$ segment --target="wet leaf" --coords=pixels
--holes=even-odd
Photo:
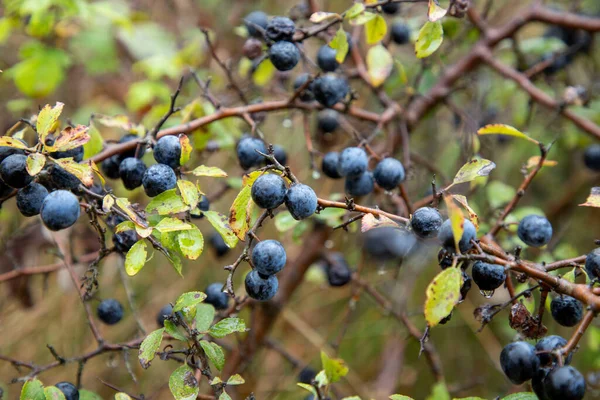
[[[238,239],[230,226],[226,216],[219,213],[215,211],[206,211],[202,213],[221,236],[228,247],[233,248],[237,245]]]
[[[39,153],[32,153],[27,156],[26,163],[26,168],[29,175],[34,176],[38,174],[43,168],[46,162],[46,158],[43,154]]]
[[[368,51],[366,60],[368,73],[371,83],[375,87],[377,87],[384,83],[390,74],[393,68],[393,59],[389,52],[383,45],[380,44],[372,47]]]
[[[526,135],[526,134],[511,126],[503,124],[491,124],[484,126],[477,131],[477,135],[494,135],[498,134],[511,136],[521,138],[536,144],[539,144],[539,142],[532,138]]]
[[[160,194],[153,198],[146,207],[146,212],[156,212],[160,215],[174,214],[186,211],[190,209],[189,205],[185,204],[181,196],[177,193],[176,189],[170,189]]]
[[[73,158],[65,158],[61,159],[54,160],[55,163],[68,172],[72,174],[78,178],[85,186],[90,187],[93,185],[94,177],[94,172],[90,164],[86,163],[78,163],[73,160]]]
[[[195,184],[189,181],[183,180],[178,180],[177,185],[181,194],[183,200],[189,207],[195,208],[198,204],[200,196],[197,188]]]
[[[87,143],[90,139],[89,131],[89,127],[81,125],[78,125],[74,128],[69,126],[64,129],[56,140],[52,146],[45,146],[46,151],[65,151],[73,149],[82,146]]]
[[[417,58],[426,58],[435,52],[441,45],[443,41],[443,29],[440,21],[432,22],[428,20],[420,30],[415,45],[415,50]]]
[[[8,136],[1,136],[0,139],[0,146],[5,147],[10,147],[20,149],[27,149],[27,145],[16,138]]]
[[[424,310],[426,321],[430,327],[435,327],[443,319],[448,316],[460,299],[460,288],[462,284],[462,275],[458,268],[451,267],[444,270],[435,277],[426,289],[426,298]]]
[[[211,304],[205,303],[201,303],[196,306],[196,329],[200,332],[204,333],[208,331],[214,319],[215,313],[215,308]]]
[[[159,349],[162,342],[163,334],[166,329],[162,328],[154,331],[149,334],[142,342],[140,346],[138,358],[142,368],[146,369],[150,366],[151,362],[154,358],[156,353]]]
[[[199,392],[199,385],[194,375],[194,371],[188,365],[182,365],[173,372],[169,379],[169,387],[173,396],[177,400],[195,400]]]
[[[205,293],[197,291],[192,292],[188,292],[181,295],[177,300],[173,309],[173,312],[181,311],[182,309],[187,307],[191,307],[202,302],[207,297]]]
[[[196,260],[202,253],[204,246],[204,239],[202,234],[200,230],[194,227],[193,229],[181,231],[177,236],[179,247],[182,254],[187,258],[192,260]]]

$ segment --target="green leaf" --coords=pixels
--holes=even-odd
[[[177,185],[180,191],[183,201],[188,205],[194,209],[197,205],[200,197],[198,189],[195,184],[189,181],[183,180],[178,180]]]
[[[321,351],[321,359],[323,368],[326,376],[329,383],[334,383],[338,381],[348,373],[348,368],[345,363],[342,359],[334,359],[330,358],[324,351]]]
[[[182,311],[181,310],[186,307],[190,307],[200,303],[207,297],[203,292],[196,291],[194,292],[188,292],[183,294],[178,298],[172,312]]]
[[[396,394],[389,396],[389,399],[394,400],[415,400],[411,398],[412,397]]]
[[[199,165],[201,166],[196,167],[191,173],[196,176],[219,177],[227,177],[228,175],[226,172],[221,169],[217,167],[212,167],[203,165]]]
[[[224,390],[219,397],[219,399],[217,400],[232,400],[232,399]]]
[[[142,368],[146,369],[150,366],[151,362],[154,358],[156,353],[159,349],[162,342],[163,334],[166,328],[160,328],[150,333],[142,342],[140,346],[138,358]]]
[[[187,341],[187,338],[181,333],[176,325],[172,322],[168,320],[165,320],[164,323],[165,331],[170,335],[176,339],[185,342]]]
[[[101,397],[95,393],[88,390],[83,389],[79,389],[80,400],[103,400],[102,397]]]
[[[537,400],[538,398],[534,393],[530,392],[522,392],[518,393],[515,393],[502,398],[502,400]]]
[[[176,189],[170,189],[158,195],[152,199],[146,207],[146,212],[151,212],[156,211],[160,215],[174,214],[189,210],[190,206],[185,204],[181,196],[177,194]]]
[[[196,328],[199,332],[203,333],[208,332],[212,323],[214,319],[215,313],[215,308],[211,304],[205,303],[201,303],[196,306]]]
[[[359,14],[355,17],[352,18],[348,20],[350,24],[354,26],[363,25],[370,21],[378,16],[377,14],[365,11]]]
[[[358,396],[348,396],[350,397],[345,397],[340,400],[360,400],[362,399]]]
[[[32,379],[34,380],[27,381],[23,386],[21,391],[20,400],[46,400],[43,386],[42,382],[37,379]]]
[[[180,231],[177,236],[180,252],[187,258],[192,260],[196,260],[202,253],[204,246],[204,239],[201,231],[195,227],[190,230]]]
[[[48,400],[66,400],[64,395],[62,391],[61,391],[56,387],[54,386],[44,387],[44,391],[45,399]]]
[[[269,58],[266,58],[260,63],[254,72],[252,77],[254,82],[257,86],[261,87],[265,85],[270,82],[270,81],[274,75],[276,70]]]
[[[133,276],[137,274],[144,266],[146,262],[147,256],[147,245],[143,239],[135,243],[127,253],[125,261],[125,267],[126,271],[129,276]]]
[[[245,383],[245,381],[241,375],[237,374],[234,375],[233,375],[227,380],[227,384],[230,385],[240,385]]]
[[[346,209],[339,208],[335,208],[327,208],[321,211],[317,214],[315,214],[315,218],[326,223],[328,226],[333,227],[343,222],[343,216],[347,213]]]
[[[367,21],[365,25],[365,35],[367,44],[371,45],[380,42],[385,36],[387,32],[387,25],[385,19],[380,15],[375,15],[375,17]]]
[[[246,332],[246,327],[245,323],[242,319],[230,317],[231,318],[226,318],[220,321],[209,329],[208,333],[212,336],[216,338],[222,338],[232,333],[237,332]]]
[[[346,33],[341,25],[333,39],[329,43],[330,47],[336,50],[336,61],[341,65],[344,61],[348,52],[349,47]]]
[[[460,298],[460,290],[462,283],[462,275],[458,268],[451,267],[444,270],[435,277],[426,289],[426,298],[424,310],[426,320],[430,327],[435,327],[443,318],[447,317],[458,302]]]
[[[235,234],[228,222],[227,217],[215,211],[206,211],[202,213],[222,237],[224,241],[228,247],[233,248],[237,245],[238,239]]]
[[[223,350],[219,345],[213,342],[209,342],[205,340],[201,340],[200,344],[206,355],[216,368],[220,371],[222,371],[225,362],[225,358]]]
[[[415,45],[415,49],[417,58],[426,58],[435,52],[441,45],[443,41],[443,29],[440,21],[432,22],[428,20],[420,30]]]
[[[195,400],[199,392],[199,384],[195,377],[193,369],[186,365],[182,365],[172,373],[169,379],[169,387],[173,396],[174,396],[176,400]]]
[[[88,133],[91,139],[86,143],[84,145],[84,159],[87,159],[97,154],[102,151],[103,145],[103,139],[98,129],[91,123]]]
[[[302,383],[297,383],[298,386],[310,392],[313,396],[317,397],[317,393],[315,388],[311,385]],[[356,4],[358,4],[357,2]]]
[[[451,398],[445,383],[443,382],[439,382],[434,385],[432,389],[432,393],[427,397],[427,400],[450,400]]]
[[[26,163],[26,167],[27,171],[30,176],[34,176],[38,174],[43,168],[46,162],[46,158],[43,154],[39,153],[32,153],[27,156]]]
[[[329,381],[325,372],[325,370],[321,370],[316,376],[314,379],[319,387],[323,387],[329,385],[330,382]]]
[[[516,190],[515,188],[500,181],[495,180],[486,185],[486,192],[488,201],[491,207],[495,209],[503,206],[511,201],[516,194]]]
[[[389,52],[383,45],[379,44],[370,48],[367,54],[367,69],[371,84],[375,87],[380,86],[389,76],[393,68],[393,59]]]
[[[18,90],[27,96],[34,98],[42,98],[54,92],[64,79],[66,74],[66,69],[71,62],[68,54],[62,50],[55,48],[48,47],[38,42],[30,42],[21,47],[21,51],[22,61],[16,64],[7,71],[7,75],[13,79]]]
[[[457,173],[453,181],[452,185],[471,181],[476,178],[484,176],[488,176],[493,169],[495,169],[496,165],[495,163],[489,160],[483,159],[473,159],[465,164]]]
[[[194,226],[181,220],[176,218],[166,217],[161,220],[155,227],[159,232],[164,233],[181,231],[193,229]]]
[[[531,142],[539,145],[539,142],[532,138],[528,136],[524,133],[513,127],[509,125],[501,124],[490,124],[485,126],[484,126],[477,131],[477,135],[495,135],[499,134],[502,135],[506,135],[520,138]]]
[[[355,18],[365,11],[365,5],[357,2],[358,3],[354,3],[352,7],[347,10],[345,15],[346,19],[350,20]]]

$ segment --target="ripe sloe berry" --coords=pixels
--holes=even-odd
[[[267,14],[261,11],[253,11],[247,15],[244,19],[244,23],[247,29],[250,36],[258,37],[262,37],[260,30],[256,26],[262,28],[263,30],[267,28],[268,23],[269,23]]]
[[[590,169],[597,172],[600,171],[600,144],[594,144],[587,147],[584,153],[584,164]]]
[[[535,345],[536,352],[538,352],[538,356],[542,367],[552,366],[555,362],[554,357],[551,353],[553,351],[565,347],[567,343],[567,340],[557,335],[551,335],[543,338]],[[572,357],[572,353],[570,353],[568,357],[563,361],[566,365],[570,364]]]
[[[135,134],[127,134],[120,138],[119,142],[120,144],[125,143],[132,141],[138,140],[138,136]],[[120,160],[122,160],[129,157],[135,157],[136,155],[136,147],[133,148],[133,149],[122,152],[120,156]],[[143,151],[139,156],[141,157],[143,155]]]
[[[543,246],[549,242],[552,236],[553,231],[550,222],[544,217],[537,215],[528,215],[520,221],[517,232],[519,238],[528,245],[534,247],[539,247]]]
[[[132,190],[142,185],[142,180],[146,171],[146,166],[143,161],[138,159],[134,157],[130,157],[124,159],[121,163],[119,169],[119,174],[126,189]]]
[[[338,68],[339,64],[336,58],[337,51],[326,44],[320,47],[317,54],[317,64],[323,71],[328,72],[333,72]]]
[[[317,119],[317,123],[318,127],[322,132],[329,133],[333,132],[337,129],[339,125],[338,112],[334,110],[324,110],[318,113]]]
[[[500,363],[503,371],[510,381],[514,384],[519,385],[533,378],[540,365],[539,359],[535,353],[535,349],[531,344],[521,341],[508,344],[503,349],[500,356]]]
[[[173,169],[166,165],[162,164],[154,164],[147,169],[142,178],[142,182],[146,194],[150,197],[154,197],[167,190],[175,188],[177,183],[177,178]]]
[[[338,167],[339,161],[339,152],[329,152],[322,158],[322,164],[321,168],[323,173],[328,177],[334,179],[338,179],[343,178],[339,171]]]
[[[49,154],[52,158],[56,159],[69,158],[73,158],[73,160],[77,162],[81,162],[83,159],[84,154],[84,150],[83,146],[80,146],[73,149],[68,150],[64,151],[53,152]]]
[[[397,21],[392,24],[391,31],[391,35],[392,39],[396,44],[403,45],[409,43],[411,34],[410,29],[407,25],[401,22]]]
[[[472,279],[463,269],[462,273],[463,283],[460,290],[461,300],[460,298],[461,301],[465,299],[472,286]]]
[[[255,270],[263,276],[267,276],[275,274],[282,270],[286,263],[286,253],[284,248],[279,241],[273,240],[263,240],[255,245],[254,249],[252,251],[252,262]]]
[[[416,240],[415,236],[407,230],[388,226],[376,228],[371,229],[364,234],[364,242],[363,247],[368,254],[375,259],[384,261],[394,259],[401,259],[408,255],[409,252],[415,244]]]
[[[373,174],[368,171],[364,171],[361,175],[355,176],[350,176],[346,177],[345,184],[345,192],[352,196],[364,196],[369,194],[373,191],[374,187],[374,181]]]
[[[310,186],[298,183],[297,183],[290,186],[285,196],[285,204],[293,218],[297,220],[301,220],[309,217],[315,213],[318,204],[316,195],[314,191]]]
[[[368,157],[366,152],[362,148],[356,147],[347,147],[340,154],[338,164],[338,170],[342,176],[347,176],[354,177],[362,175],[366,171],[368,164]]]
[[[443,220],[440,214],[436,209],[428,207],[421,207],[413,213],[411,221],[411,227],[414,233],[419,237],[425,239],[431,238],[437,236],[443,222]]]
[[[63,394],[65,398],[65,400],[79,400],[80,396],[79,391],[76,386],[69,382],[63,382],[56,383],[55,387],[60,390]]]
[[[167,165],[173,168],[177,168],[180,166],[181,148],[181,144],[178,137],[171,135],[162,137],[158,140],[154,148],[154,158],[158,163]]]
[[[242,49],[243,55],[251,60],[255,60],[261,56],[263,51],[263,46],[262,42],[258,39],[250,37],[246,40]]]
[[[81,183],[81,181],[76,176],[57,165],[53,163],[47,170],[46,179],[40,182],[46,186],[49,190],[53,190],[62,189],[67,190],[76,191]]]
[[[253,184],[251,190],[251,196],[254,202],[261,208],[272,210],[283,204],[287,190],[286,184],[282,177],[276,174],[266,174],[257,178]]]
[[[562,366],[550,371],[544,380],[544,391],[549,400],[579,400],[583,399],[586,391],[586,385],[584,377],[578,370],[571,366]]]
[[[544,381],[549,372],[549,368],[540,367],[533,378],[532,377],[531,386],[533,391],[537,396],[539,400],[550,400],[548,396],[547,396],[545,392]]]
[[[310,384],[315,377],[316,377],[317,373],[315,370],[308,366],[301,370],[298,377],[298,381],[301,383]]]
[[[352,273],[345,258],[343,254],[338,252],[330,253],[326,261],[326,269],[328,281],[330,286],[335,287],[340,287],[345,285],[350,282],[352,277]]]
[[[384,189],[390,191],[397,187],[405,178],[405,171],[401,162],[396,159],[388,157],[380,161],[373,172],[373,175],[378,185]]]
[[[400,4],[398,3],[386,3],[381,6],[383,12],[386,14],[392,15],[397,13],[398,12],[400,8]]]
[[[120,177],[119,172],[119,168],[121,161],[121,157],[118,155],[114,155],[102,161],[101,168],[103,173],[105,177],[112,179],[117,179]]]
[[[208,211],[210,207],[210,202],[207,196],[203,195],[202,196],[197,205],[197,207],[201,212]],[[203,218],[203,213],[198,214],[200,215],[190,214],[192,218],[199,219]]]
[[[325,107],[332,107],[337,103],[345,98],[350,89],[346,80],[340,77],[333,75],[328,75],[317,78],[313,83],[313,92],[316,100]]]
[[[244,136],[238,143],[236,149],[239,162],[242,169],[246,170],[252,167],[260,165],[264,161],[264,156],[263,156],[256,151],[258,151],[266,155],[268,152],[264,143],[262,140],[248,136]]]
[[[171,315],[173,310],[173,306],[171,304],[167,304],[159,310],[156,319],[157,324],[160,328],[164,326],[164,321],[165,321],[167,317]]]
[[[600,247],[592,251],[587,255],[585,264],[585,268],[588,275],[590,279],[600,279]]]
[[[46,227],[53,231],[58,231],[70,227],[76,222],[80,215],[80,205],[76,196],[70,192],[63,190],[57,190],[47,195],[43,202],[40,211],[41,218]]]
[[[0,176],[4,183],[11,187],[18,189],[26,186],[33,181],[33,177],[27,172],[26,165],[27,156],[20,154],[13,154],[4,159],[0,164]]]
[[[305,102],[309,102],[314,100],[313,88],[314,82],[311,82],[299,95],[300,100]],[[310,79],[310,74],[306,73],[301,74],[295,79],[293,87],[295,92],[299,89]]]
[[[556,322],[562,326],[571,327],[577,325],[582,318],[583,314],[583,309],[582,305],[579,301],[572,297],[564,295],[553,298],[551,305],[551,313]]]
[[[218,258],[225,256],[229,251],[230,249],[225,242],[221,235],[216,232],[214,232],[209,238],[209,243],[212,247],[214,249],[215,253]]]
[[[283,147],[278,145],[273,145],[273,155],[278,162],[282,165],[285,166],[287,163],[287,155]],[[270,166],[271,162],[267,159],[265,157],[265,164]]]
[[[111,325],[118,323],[122,319],[124,311],[122,306],[118,300],[114,299],[105,299],[100,302],[97,309],[97,315],[100,320],[106,324]]]
[[[438,253],[438,262],[442,270],[443,270],[453,265],[453,255],[444,248],[442,248]]]
[[[38,215],[44,200],[48,194],[48,190],[40,184],[34,182],[23,188],[18,190],[16,198],[16,203],[21,214],[27,217]]]
[[[229,298],[228,294],[222,291],[223,284],[219,283],[212,283],[206,288],[205,293],[207,296],[204,302],[213,305],[214,309],[220,310],[227,309],[230,297]]]
[[[505,268],[502,265],[486,263],[481,261],[477,261],[473,264],[472,275],[473,281],[476,283],[480,290],[487,291],[491,291],[496,289],[502,285],[506,278]]]
[[[265,29],[267,39],[275,42],[284,41],[292,41],[296,29],[294,22],[289,18],[280,16],[276,16],[271,19],[268,23]]]
[[[476,239],[476,229],[470,220],[464,219],[462,236],[459,242],[459,248],[461,252],[465,252],[473,247],[471,240]],[[446,220],[441,227],[438,234],[438,238],[442,244],[449,252],[454,253],[455,249],[454,237],[450,220]]]
[[[135,230],[130,229],[128,230],[122,231],[114,234],[112,239],[116,250],[122,254],[126,254],[131,248],[139,239],[137,234]]]
[[[11,155],[15,154],[24,155],[24,151],[22,149],[18,149],[13,147],[5,146],[0,146],[0,164],[6,158]]]
[[[286,41],[279,41],[272,45],[269,51],[269,58],[277,70],[282,71],[288,71],[292,69],[296,66],[299,61],[300,57],[300,53],[298,49],[294,43]]]
[[[265,278],[261,277],[257,271],[253,270],[247,274],[245,281],[245,288],[249,297],[259,301],[266,301],[274,297],[278,289],[278,281],[275,275],[271,275]]]
[[[0,179],[0,199],[5,197],[12,193],[13,189],[7,185]]]

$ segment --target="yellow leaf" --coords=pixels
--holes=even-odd
[[[453,201],[451,195],[445,195],[444,198],[447,208],[449,218],[451,222],[451,226],[457,254],[460,253],[459,248],[459,243],[463,235],[464,231],[464,217],[460,209]]]
[[[189,160],[191,153],[193,149],[190,143],[188,136],[184,134],[180,134],[179,137],[179,141],[181,146],[180,165],[185,165]]]
[[[365,5],[359,2],[355,2],[352,7],[346,11],[345,17],[350,20],[355,18],[357,17],[365,11]]]
[[[393,68],[393,61],[392,57],[388,51],[383,45],[379,44],[369,49],[366,60],[367,64],[368,73],[371,83],[375,87],[380,86],[387,78],[390,74]]]
[[[512,136],[524,139],[536,144],[539,144],[539,142],[532,138],[526,135],[526,134],[511,126],[503,124],[490,124],[481,128],[477,131],[478,135],[491,135],[500,134],[505,135]]]
[[[528,159],[528,160],[526,164],[526,169],[531,169],[535,167],[539,164],[541,157],[542,156],[533,156]],[[558,163],[557,161],[551,160],[545,160],[542,164],[542,166],[548,167],[552,167],[557,165]]]
[[[145,220],[140,217],[132,207],[128,199],[124,198],[116,198],[116,204],[122,211],[126,213],[129,218],[137,225],[141,226],[143,228],[148,228],[148,225]]]
[[[469,219],[474,225],[477,231],[478,229],[479,231],[479,220],[478,216],[474,211],[468,204],[467,199],[465,196],[461,195],[452,195],[453,198],[465,208],[468,213],[469,217]]]
[[[346,33],[341,26],[336,33],[334,37],[329,43],[330,47],[336,50],[336,61],[341,65],[344,61],[348,52],[349,47]]]
[[[275,68],[268,58],[262,61],[256,69],[253,74],[253,79],[254,83],[258,86],[263,86],[267,84],[271,79],[275,72]]]
[[[129,276],[133,276],[137,274],[144,266],[146,262],[147,255],[147,251],[146,244],[144,240],[140,240],[134,244],[128,252],[126,256],[125,263],[125,268],[126,272]]]
[[[193,208],[197,206],[199,199],[199,195],[197,187],[192,182],[183,180],[178,180],[177,183],[182,198],[185,203]]]
[[[45,143],[46,137],[57,128],[58,120],[63,110],[64,104],[58,101],[53,108],[49,105],[44,106],[42,110],[38,113],[36,124],[36,129],[41,143]]]
[[[90,135],[88,133],[89,127],[81,125],[79,125],[74,128],[69,126],[64,129],[56,140],[52,146],[45,146],[46,151],[65,151],[73,149],[82,146],[87,143],[90,139]]]
[[[103,211],[105,212],[109,212],[114,205],[115,203],[114,199],[111,195],[107,195],[103,198],[102,207]]]
[[[443,28],[440,21],[433,22],[427,21],[419,31],[417,40],[415,44],[415,50],[417,58],[426,58],[435,52],[441,45],[443,41]]]
[[[496,166],[492,161],[484,159],[473,159],[465,164],[457,173],[455,177],[451,186],[457,184],[471,181],[476,178],[484,176],[488,176],[490,173]]]
[[[76,176],[85,186],[90,187],[93,185],[94,172],[90,164],[81,164],[74,161],[73,158],[64,158],[62,159],[54,160],[55,163],[68,172]]]
[[[22,149],[27,149],[27,146],[22,142],[16,138],[8,136],[1,136],[0,139],[0,146],[13,147],[13,148]]]
[[[459,269],[455,267],[450,267],[439,273],[431,282],[426,290],[426,299],[424,309],[425,318],[430,327],[435,327],[444,318],[448,316],[460,299],[460,290],[462,283],[462,275]]]
[[[226,177],[228,176],[226,172],[217,167],[211,167],[203,165],[199,165],[201,166],[196,167],[191,173],[196,176],[219,177]]]
[[[385,36],[387,32],[387,25],[385,19],[381,15],[377,15],[365,23],[365,35],[367,44],[373,44],[377,43],[382,40]]]
[[[46,161],[46,157],[40,153],[32,153],[27,156],[26,162],[26,168],[30,176],[35,176],[40,172],[44,166]]]
[[[595,207],[600,208],[600,187],[593,187],[590,194],[587,198],[585,203],[580,204],[580,206]]]

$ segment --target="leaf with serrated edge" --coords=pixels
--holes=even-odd
[[[186,211],[190,209],[189,205],[185,204],[181,196],[177,194],[176,189],[170,189],[158,195],[152,199],[146,207],[146,212],[151,212],[156,211],[160,215],[174,214]]]
[[[371,214],[365,214],[361,221],[361,232],[364,233],[374,228],[377,228],[385,226],[399,228],[398,224],[389,218],[382,215],[378,216]]]
[[[379,44],[370,48],[367,54],[367,69],[371,84],[375,87],[377,87],[384,83],[390,74],[393,68],[393,61],[392,57],[388,51],[383,45]]]
[[[37,379],[32,380],[28,381],[23,385],[20,396],[20,400],[45,400],[45,396],[42,382]]]
[[[600,187],[593,187],[591,190],[590,194],[587,198],[585,203],[579,204],[579,206],[596,207],[600,207]]]
[[[426,58],[435,52],[441,45],[443,41],[443,29],[440,21],[433,22],[427,21],[420,30],[415,45],[415,50],[417,58]]]
[[[464,165],[461,168],[457,173],[453,181],[452,185],[471,181],[479,177],[488,176],[493,169],[495,169],[496,165],[495,163],[489,160],[483,159],[475,159],[468,162]]]
[[[426,290],[426,298],[424,310],[425,317],[427,322],[430,327],[435,327],[444,318],[448,316],[460,299],[460,288],[462,284],[462,276],[460,270],[454,267],[450,267],[439,273],[430,283]]]
[[[242,319],[238,318],[229,317],[222,320],[217,323],[210,328],[208,333],[212,336],[216,338],[222,338],[232,333],[237,332],[246,332],[246,327],[245,323]]]
[[[40,143],[45,143],[45,140],[48,134],[52,132],[56,127],[56,125],[61,114],[64,106],[64,104],[60,102],[56,102],[55,106],[45,105],[39,113],[37,117],[36,124],[36,129],[40,139]]]
[[[200,303],[206,298],[206,294],[198,291],[188,292],[181,295],[178,298],[173,309],[173,312],[181,311],[184,307],[190,307]]]
[[[34,176],[38,174],[43,168],[46,162],[46,158],[43,154],[39,153],[32,153],[27,156],[26,163],[26,167],[27,171],[30,176]]]
[[[202,213],[222,237],[227,246],[234,248],[238,242],[238,238],[237,238],[227,220],[227,217],[215,211],[206,211]]]
[[[499,134],[511,136],[521,138],[536,144],[539,144],[539,142],[513,127],[509,125],[501,124],[490,124],[482,127],[477,131],[477,135],[495,135]]]
[[[89,131],[89,127],[82,125],[78,125],[75,127],[66,127],[61,133],[52,146],[45,146],[46,151],[65,151],[73,149],[82,146],[87,143],[90,139]]]
[[[387,24],[384,18],[380,15],[376,15],[376,16],[365,23],[365,35],[367,44],[375,44],[382,40],[385,36],[387,32]]]
[[[429,0],[428,11],[428,17],[429,21],[434,22],[439,20],[445,16],[448,10],[443,8],[438,5],[436,0]]]
[[[205,166],[206,165],[201,165],[197,167],[196,167],[191,173],[196,176],[217,177],[227,177],[228,175],[226,172],[221,169],[217,167]]]
[[[180,191],[182,199],[185,203],[191,207],[196,207],[198,203],[199,199],[199,193],[197,188],[195,184],[189,181],[183,180],[178,180],[177,185]]]
[[[26,144],[25,144],[16,138],[7,136],[1,136],[0,139],[0,146],[5,147],[10,147],[20,149],[27,149],[27,148]]]
[[[194,226],[181,220],[176,218],[166,217],[161,220],[154,228],[162,233],[179,231],[193,229]]]
[[[345,59],[349,49],[348,40],[346,33],[341,25],[333,39],[329,43],[330,47],[336,50],[336,61],[341,64],[343,63]]]
[[[181,146],[180,165],[185,165],[189,160],[193,149],[189,139],[187,135],[183,134],[180,134],[178,138]]]
[[[173,396],[177,400],[193,400],[197,398],[199,391],[199,384],[194,375],[194,370],[187,365],[182,365],[172,373],[169,379],[169,387]]]
[[[180,250],[183,255],[187,258],[191,260],[196,260],[202,253],[204,246],[204,239],[202,234],[200,230],[195,227],[192,229],[178,232],[177,238]]]
[[[200,341],[201,346],[204,351],[209,359],[220,372],[223,369],[225,358],[223,350],[218,344],[204,340]]]
[[[133,276],[137,274],[144,266],[146,262],[147,256],[147,246],[144,240],[139,240],[141,241],[136,242],[127,253],[125,261],[125,270],[129,276]]]
[[[215,313],[215,308],[211,304],[205,303],[201,303],[196,306],[196,328],[199,332],[203,333],[208,332],[212,323],[214,319]]]
[[[161,328],[150,333],[142,342],[139,349],[139,353],[138,358],[142,368],[147,369],[150,365],[160,347],[165,329]]]

